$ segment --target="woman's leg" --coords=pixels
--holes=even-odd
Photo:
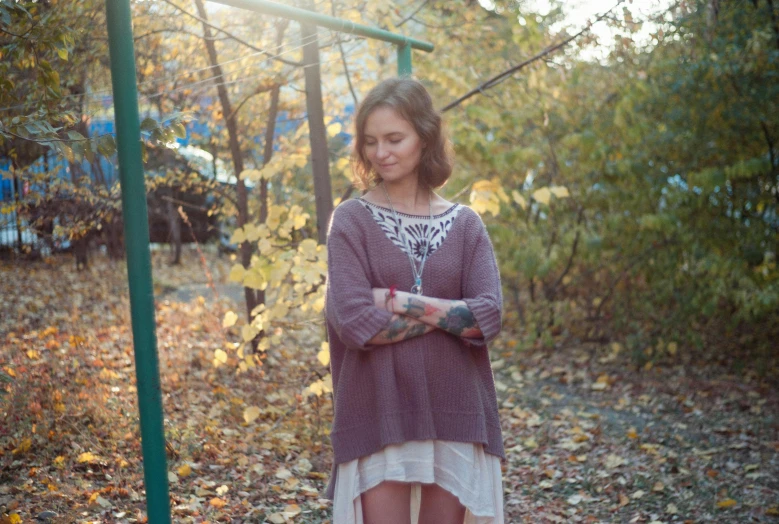
[[[456,496],[443,488],[435,484],[422,484],[421,506],[418,524],[463,524],[465,516],[466,508],[459,501]]]
[[[410,505],[411,485],[407,483],[394,481],[385,481],[361,494],[364,524],[410,524]]]

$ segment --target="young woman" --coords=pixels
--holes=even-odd
[[[490,239],[480,217],[471,208],[447,201],[433,191],[445,184],[453,168],[441,118],[422,84],[410,78],[392,78],[374,86],[358,109],[352,167],[363,197],[342,202],[333,212],[328,239],[328,275],[325,312],[329,337],[334,394],[334,419],[330,435],[335,457],[326,496],[334,502],[334,524],[503,524],[501,459],[505,459],[496,396],[487,345],[501,330],[502,296],[499,273]]]

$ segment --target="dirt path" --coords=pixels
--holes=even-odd
[[[500,392],[507,451],[511,447],[508,470],[503,474],[511,491],[505,496],[508,522],[722,522],[775,522],[779,513],[779,427],[777,417],[777,390],[760,381],[740,382],[716,370],[698,369],[698,378],[692,379],[680,369],[657,369],[639,374],[623,372],[627,366],[616,361],[603,365],[589,357],[590,352],[568,348],[549,356],[545,354],[528,355],[523,364],[495,370],[496,380],[509,387]]]

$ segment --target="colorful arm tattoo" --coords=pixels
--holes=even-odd
[[[459,336],[464,336],[465,332],[471,333],[476,324],[475,317],[468,307],[464,306],[455,306],[447,311],[445,316],[439,320],[437,326],[446,331]]]
[[[474,315],[463,300],[452,300],[421,296],[402,292],[398,292],[399,303],[394,312],[403,314],[408,318],[416,319],[428,325],[436,327],[460,337],[471,338],[478,338],[483,336]]]
[[[395,313],[386,326],[371,339],[368,343],[374,345],[380,345],[393,343],[423,335],[437,328],[426,324],[416,319]]]

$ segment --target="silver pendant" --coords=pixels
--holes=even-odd
[[[413,294],[420,295],[422,295],[422,289],[420,285],[413,285],[410,292]]]

